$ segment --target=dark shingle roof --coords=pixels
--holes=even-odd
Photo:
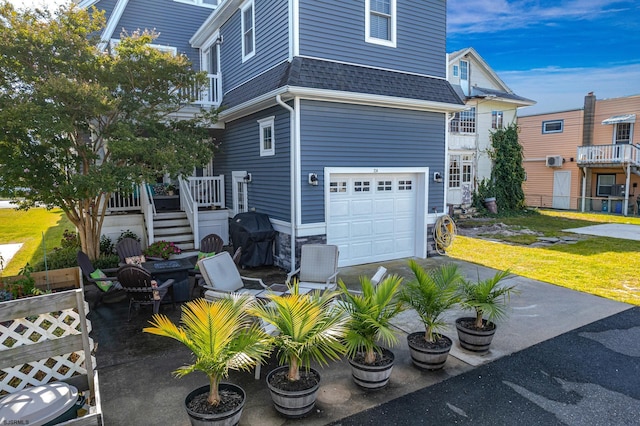
[[[535,103],[535,101],[510,93],[498,90],[473,86],[471,92],[471,97],[479,97],[494,96],[499,97],[504,99],[508,99],[516,101],[521,101],[527,103]]]
[[[290,86],[384,96],[453,104],[463,104],[447,80],[417,75],[307,58],[295,57],[291,63],[285,62],[263,74],[225,94],[222,105],[228,108],[233,107],[281,87]]]

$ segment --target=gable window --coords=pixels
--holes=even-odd
[[[459,66],[457,65],[453,65],[453,75],[454,77],[458,77],[459,75]]]
[[[366,31],[365,42],[374,43],[392,47],[396,47],[396,0],[366,0],[365,33]]]
[[[243,62],[249,59],[255,55],[255,32],[254,3],[253,0],[241,7],[242,27],[242,48]]]
[[[542,132],[543,134],[554,133],[562,133],[563,131],[563,120],[552,120],[550,121],[543,121],[542,126]]]
[[[463,111],[459,112],[456,112],[454,117],[450,123],[450,131],[457,133],[475,133],[476,129],[476,111],[475,107],[472,107],[468,110]]]
[[[612,188],[615,184],[615,174],[599,174],[597,180],[597,191],[596,196],[608,196],[612,195]]]
[[[275,155],[275,145],[274,122],[274,116],[272,116],[264,119],[258,120],[260,131],[260,156],[271,156]]]
[[[469,79],[468,75],[469,69],[469,65],[468,61],[462,60],[460,62],[460,79],[463,80],[467,80]]]
[[[632,128],[632,124],[627,122],[623,122],[615,124],[614,135],[614,144],[627,144],[631,143]]]
[[[501,129],[503,126],[503,111],[492,111],[492,129]]]

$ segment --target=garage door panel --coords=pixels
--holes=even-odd
[[[384,220],[375,220],[375,236],[378,237],[388,235],[393,235],[394,231],[394,219],[388,219]]]
[[[329,234],[338,239],[349,238],[350,234],[350,225],[347,221],[342,223],[333,223],[329,226],[328,230]]]
[[[364,200],[355,200],[351,202],[350,209],[351,209],[350,213],[352,216],[367,215],[371,215],[373,212],[373,201],[369,199]]]
[[[351,229],[350,236],[353,238],[357,238],[365,236],[365,237],[371,235],[373,230],[373,221],[369,220],[368,221],[356,222],[351,222]]]
[[[382,200],[378,199],[375,200],[375,215],[387,215],[391,217],[393,216],[394,208],[394,203],[393,198],[392,198]]]
[[[352,259],[360,259],[367,258],[371,257],[372,253],[372,248],[373,244],[369,241],[365,242],[350,244],[350,255]]]
[[[348,218],[350,217],[350,213],[349,200],[336,200],[332,201],[330,211],[329,209],[331,219]]]

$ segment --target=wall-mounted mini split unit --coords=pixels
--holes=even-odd
[[[546,156],[546,166],[549,167],[562,167],[563,161],[563,157],[558,155],[553,155],[555,156]]]

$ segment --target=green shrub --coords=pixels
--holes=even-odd
[[[134,232],[128,229],[126,231],[122,231],[121,235],[117,238],[117,242],[119,242],[125,238],[130,238],[140,241],[140,237]]]
[[[114,249],[115,247],[112,241],[108,236],[104,235],[103,234],[100,238],[100,253],[104,255],[110,255],[114,253]]]
[[[46,259],[46,266],[44,260],[32,266],[34,271],[40,271],[65,268],[78,266],[77,261],[77,257],[78,247],[68,247],[64,248],[57,248],[53,251],[47,254]]]
[[[118,255],[114,254],[101,254],[100,257],[93,262],[93,266],[97,269],[102,269],[115,268],[119,266],[119,259]]]

